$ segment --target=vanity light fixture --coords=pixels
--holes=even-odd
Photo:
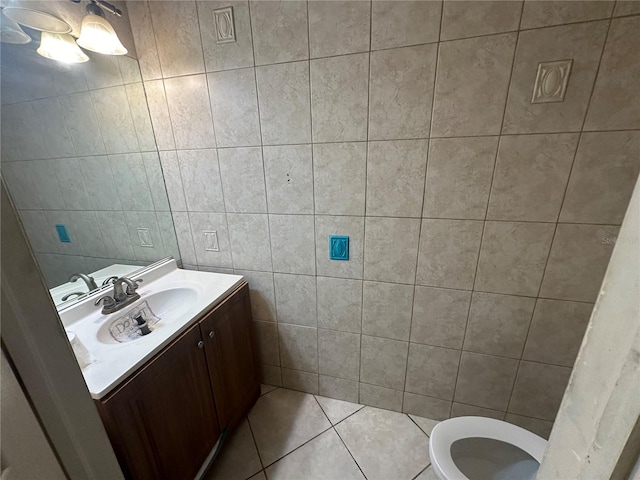
[[[78,46],[75,40],[71,35],[46,32],[42,31],[40,45],[37,50],[37,53],[47,58],[69,64],[76,63],[84,63],[90,59]]]
[[[86,8],[87,14],[82,21],[80,35],[77,41],[77,44],[88,50],[107,55],[125,55],[127,50],[120,41],[114,29],[111,25],[104,17],[104,13],[101,6],[114,15],[121,16],[122,12],[116,7],[102,0],[91,0]]]
[[[31,37],[23,30],[18,23],[8,17],[2,18],[2,23],[0,31],[0,40],[2,43],[17,44],[26,44],[32,41]]]

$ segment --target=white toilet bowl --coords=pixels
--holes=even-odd
[[[437,424],[431,433],[429,450],[433,468],[440,480],[516,480],[534,479],[548,442],[537,435],[515,425],[491,418],[467,416],[448,419]]]

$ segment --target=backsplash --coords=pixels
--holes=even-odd
[[[127,4],[182,259],[187,268],[240,273],[249,280],[264,382],[437,419],[466,414],[493,416],[547,435],[555,417],[640,166],[639,4],[635,2],[302,2],[139,2]],[[532,103],[538,64],[572,59],[566,92],[559,94],[552,78],[544,86],[551,102]],[[349,235],[349,261],[329,260],[328,236]],[[216,11],[232,6],[235,43],[215,29]]]
[[[37,56],[32,45],[9,45],[2,43],[2,172],[49,288],[67,282],[71,274],[77,272],[89,273],[116,263],[144,265],[170,255],[180,258],[138,62],[126,56],[118,57],[89,53],[91,60],[85,64],[66,65]],[[56,229],[61,224],[68,233],[68,242],[59,240]]]

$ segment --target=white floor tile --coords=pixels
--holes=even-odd
[[[262,471],[249,478],[248,480],[267,480],[265,475],[263,471]]]
[[[431,432],[433,429],[440,421],[414,415],[409,415],[413,421],[415,421],[418,426],[429,436],[431,436]]]
[[[353,403],[320,396],[316,396],[316,397],[322,409],[329,419],[332,424],[335,425],[346,418],[364,407],[365,406]]]
[[[263,464],[267,466],[332,426],[312,395],[284,389],[277,389],[259,398],[248,417]]]
[[[432,466],[429,466],[426,470],[421,473],[415,480],[439,480]]]
[[[205,478],[209,480],[244,480],[263,469],[262,467],[249,425],[246,419],[245,419],[226,442],[222,448],[219,456]]]
[[[364,480],[362,473],[335,431],[330,429],[280,460],[266,470],[269,480],[357,480]]]
[[[365,407],[336,426],[336,429],[364,473],[368,480],[386,480],[390,479],[405,480],[411,480],[416,476],[430,463],[428,437],[406,415],[370,407]]]

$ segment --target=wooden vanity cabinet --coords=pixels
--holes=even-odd
[[[224,431],[230,432],[246,414],[259,396],[259,377],[252,331],[248,284],[244,283],[130,377],[117,389],[96,403],[125,477],[135,479],[193,479]]]

